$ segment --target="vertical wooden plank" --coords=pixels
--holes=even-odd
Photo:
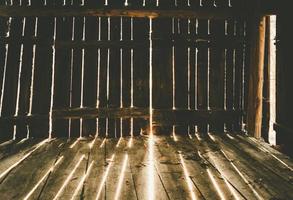
[[[75,47],[74,49],[73,47],[73,53],[72,62],[73,60],[72,67],[72,75],[71,80],[72,78],[71,99],[71,106],[72,108],[76,108],[80,107],[81,103],[81,78],[82,58],[82,49],[80,48]],[[84,22],[83,17],[73,17],[73,25],[72,34],[74,34],[73,39],[73,41],[82,41],[83,35],[83,29],[84,31],[83,22]],[[73,119],[71,120],[70,129],[70,133],[71,137],[77,137],[81,136],[80,125],[80,119]]]
[[[228,47],[226,51],[226,78],[225,82],[226,88],[226,106],[225,104],[226,110],[233,110],[234,108],[234,90],[235,66],[235,61],[234,63],[235,55],[235,49],[232,47]],[[228,20],[226,21],[227,37],[234,37],[234,31],[235,27],[234,20]],[[233,131],[233,125],[231,124],[227,124],[226,122],[225,127],[228,132],[230,131]]]
[[[263,74],[264,56],[265,34],[265,17],[258,17],[255,19],[255,23],[253,23],[253,37],[251,41],[252,42],[251,53],[251,57],[249,77],[249,94],[248,92],[249,98],[247,116],[247,129],[249,134],[254,135],[254,137],[259,138],[261,137],[262,108],[262,104]]]
[[[270,118],[270,103],[271,105],[270,98],[270,72],[271,74],[270,67],[270,60],[271,56],[270,49],[270,39],[271,41],[270,32],[270,17],[266,17],[266,29],[265,36],[266,34],[265,43],[265,52],[264,63],[264,67],[263,96],[263,104],[262,131],[261,135],[263,139],[267,142],[269,142],[269,136]]]
[[[103,108],[107,107],[108,102],[107,101],[107,78],[108,54],[108,49],[104,47],[100,47],[102,48],[99,48],[100,52],[100,61],[99,66],[100,64],[99,87],[99,108]],[[99,20],[100,30],[99,39],[103,41],[107,41],[108,39],[108,18],[106,17],[100,17]],[[100,118],[98,123],[99,132],[99,136],[107,136],[106,133],[106,120],[108,120],[104,118]]]
[[[25,116],[29,113],[30,105],[30,95],[32,75],[33,55],[33,43],[32,38],[34,35],[36,19],[33,17],[27,17],[25,20],[25,25],[24,36],[25,44],[24,42],[22,61],[22,73],[20,79],[20,84],[19,105],[19,115],[21,116]],[[23,138],[27,136],[30,136],[28,135],[29,129],[28,131],[29,126],[23,122],[19,122],[17,126],[17,133],[16,131],[17,138]]]
[[[197,110],[207,110],[208,108],[208,58],[209,54],[208,52],[209,50],[207,44],[202,44],[198,46],[197,61]],[[208,34],[208,21],[206,20],[198,20],[198,37],[206,37]],[[207,123],[199,123],[198,130],[198,132],[205,133],[208,131]]]
[[[243,73],[243,54],[244,48],[243,43],[239,43],[235,48],[235,80],[234,84],[235,90],[235,96],[234,109],[238,110],[242,110],[241,106],[243,105],[241,103],[242,99]],[[236,38],[242,39],[244,36],[243,34],[244,32],[243,20],[239,19],[236,19]],[[242,122],[241,118],[237,119],[236,119],[233,125],[234,131],[239,131],[241,130]]]
[[[120,106],[120,52],[120,48],[116,46],[114,46],[110,48],[109,70],[109,103],[108,107],[113,108],[119,108]],[[110,18],[110,41],[113,42],[118,42],[120,39],[120,18],[118,17],[114,17]],[[110,137],[118,137],[120,133],[120,120],[118,119],[109,119],[108,128]]]
[[[7,43],[2,40],[1,39],[0,46],[0,78],[1,76],[0,83],[1,88],[0,93],[1,97],[0,102],[1,110],[0,116],[2,117],[3,102],[4,92],[2,95],[2,93],[4,90],[6,75],[7,68],[6,59],[8,51],[7,52],[8,49],[6,48],[9,48]],[[0,17],[0,37],[4,39],[5,38],[8,36],[10,31],[9,26],[9,18]],[[4,122],[0,122],[0,141],[4,141],[11,138],[10,137],[8,133],[7,135],[6,133],[2,131],[3,125]],[[5,6],[5,2],[1,2],[0,4]]]
[[[84,107],[96,107],[97,86],[97,58],[98,52],[96,47],[94,46],[90,46],[85,48],[84,64],[84,89],[83,87],[84,92],[83,96],[84,100]],[[96,41],[98,38],[98,21],[97,17],[87,17],[86,19],[85,30],[85,40],[88,41]],[[83,136],[95,135],[96,131],[96,120],[94,119],[84,119],[83,122]]]
[[[122,47],[122,69],[121,73],[122,77],[122,91],[119,92],[122,92],[122,107],[126,108],[131,106],[131,66],[133,61],[132,60],[131,53],[133,50],[133,48],[130,48]],[[122,40],[125,41],[131,41],[131,18],[122,18]],[[123,119],[122,128],[121,126],[123,136],[130,135],[130,124],[130,119]]]
[[[18,78],[21,61],[21,37],[22,33],[23,19],[18,17],[18,18],[13,17],[11,23],[9,36],[10,40],[9,41],[9,45],[7,57],[6,74],[5,73],[6,78],[4,84],[3,97],[2,110],[1,117],[11,117],[15,115],[16,104],[17,96],[17,92]],[[2,127],[2,131],[6,136],[7,139],[14,139],[14,125],[10,123],[3,123]]]
[[[225,54],[224,43],[220,42],[224,39],[225,29],[224,31],[225,25],[223,20],[213,20],[210,22],[211,36],[211,40],[214,41],[210,50],[210,54],[209,83],[209,109],[213,111],[214,110],[222,110],[224,107],[224,88],[225,66]],[[224,132],[224,124],[220,122],[212,122],[209,127],[209,131],[214,132]]]
[[[69,107],[70,97],[70,85],[71,73],[70,75],[71,69],[71,49],[67,47],[62,47],[60,48],[56,48],[55,67],[54,95],[54,102],[53,109],[65,109]],[[72,37],[72,17],[58,17],[56,20],[56,42],[70,41]],[[57,119],[53,121],[53,130],[52,137],[68,137],[69,133],[68,120],[66,119]]]
[[[153,28],[152,34],[153,46],[152,69],[153,67],[153,109],[167,109],[172,110],[172,99],[173,101],[172,92],[172,48],[171,44],[172,24],[172,19],[154,19],[152,28]],[[155,122],[155,130],[156,134],[171,134],[172,126],[162,126],[159,122]]]
[[[187,37],[188,33],[188,19],[178,19],[176,20],[175,21],[175,44],[174,48],[175,78],[175,108],[178,109],[188,109],[188,70],[189,68],[188,63],[189,65],[188,58],[188,50],[187,41],[183,38]],[[183,134],[187,134],[188,128],[187,126],[176,126],[175,131],[176,129],[176,133]]]
[[[133,95],[134,107],[145,108],[149,108],[149,46],[147,45],[142,48],[141,46],[135,46],[133,50]],[[134,42],[142,42],[149,41],[149,19],[139,18],[133,20],[133,34]],[[134,128],[133,126],[134,135],[138,135],[140,132],[140,130],[145,128],[148,122],[143,119],[134,119]]]

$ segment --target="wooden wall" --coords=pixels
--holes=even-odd
[[[277,16],[277,36],[276,40],[277,48],[277,82],[276,105],[276,123],[274,127],[277,133],[276,137],[278,146],[279,144],[282,150],[292,156],[293,156],[293,150],[292,146],[293,142],[293,104],[292,106],[293,98],[292,91],[293,79],[292,81],[293,68],[292,51],[291,51],[293,39],[292,38],[293,31],[289,19],[293,18],[292,17],[292,13],[289,13],[285,8],[283,13]]]
[[[245,120],[247,88],[247,71],[249,39],[247,35],[248,22],[242,18],[217,19],[177,18],[150,18],[77,16],[55,17],[12,17],[0,17],[0,80],[1,91],[0,140],[29,137],[75,137],[95,135],[114,137],[133,135],[138,135],[147,131],[149,124],[149,105],[153,106],[153,125],[157,134],[169,134],[173,131],[182,134],[193,134],[197,132],[207,132],[240,131]],[[168,1],[146,1],[128,0],[128,8],[152,8],[156,7],[165,8],[169,7],[184,9],[204,7],[217,8],[243,7],[241,1],[231,1],[225,0],[207,1]],[[87,0],[65,1],[61,0],[47,1],[47,6],[59,8],[76,7],[105,7],[101,1]],[[14,0],[12,7],[22,6],[41,7],[45,4],[39,0],[23,1]],[[107,8],[124,8],[122,1],[107,0]]]

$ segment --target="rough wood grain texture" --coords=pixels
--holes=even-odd
[[[65,141],[59,140],[55,140],[44,146],[32,154],[29,158],[22,162],[20,166],[16,167],[5,179],[1,181],[0,190],[2,194],[5,193],[2,197],[6,199],[21,199],[25,197],[34,187],[46,173],[54,164],[59,153],[62,148],[60,146]],[[17,190],[15,190],[15,183],[19,183],[20,182],[23,184],[18,185]],[[43,155],[46,154],[46,156]],[[34,166],[34,168],[31,167]]]
[[[149,46],[146,48],[141,48],[137,47],[133,49],[133,94],[134,100],[133,98],[134,107],[144,108],[148,108],[150,103],[149,84],[149,75],[150,71],[149,70],[150,66],[149,61],[150,53]],[[149,28],[150,20],[148,19],[144,19],[134,18],[133,21],[133,37],[134,41],[138,40],[138,41],[142,40],[149,41],[149,36],[150,26]],[[134,119],[133,135],[139,135],[142,129],[146,129],[146,127],[148,122],[144,120]]]
[[[71,49],[67,48],[60,48],[56,49],[55,66],[55,77],[54,86],[53,109],[60,109],[70,107],[70,94],[71,72],[71,60],[74,58],[71,58]],[[69,41],[72,39],[72,18],[68,17],[61,17],[56,19],[56,41],[60,40]],[[60,137],[67,137],[69,134],[68,120],[61,119],[53,121],[53,137],[57,136]]]
[[[173,105],[172,102],[173,98],[172,97],[173,93],[172,88],[173,84],[172,79],[172,48],[170,45],[169,47],[161,46],[159,41],[153,40],[153,50],[152,65],[153,71],[152,75],[153,79],[152,78],[153,90],[152,88],[153,96],[152,100],[153,102],[153,108],[156,109],[162,108],[171,110]],[[172,30],[172,19],[154,19],[152,29],[153,27],[152,35],[152,39],[157,39],[171,38]],[[170,134],[172,127],[164,127],[160,126],[160,121],[157,121],[154,130],[155,134]]]
[[[251,40],[252,44],[251,51],[251,57],[249,77],[249,91],[248,96],[249,102],[248,100],[247,117],[247,130],[249,134],[253,135],[257,138],[261,137],[262,112],[263,76],[264,59],[265,31],[265,17],[257,17],[254,22],[252,26],[252,36]]]
[[[177,43],[174,47],[174,62],[175,64],[174,68],[175,76],[175,108],[180,109],[188,109],[188,72],[190,65],[189,67],[188,47],[186,43]],[[187,35],[188,35],[188,19],[176,19],[175,22],[175,30],[174,37],[175,41],[177,38],[175,37],[183,37]],[[183,134],[188,134],[188,126],[177,126],[176,128],[175,126],[176,132]]]

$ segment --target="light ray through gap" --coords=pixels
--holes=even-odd
[[[30,191],[24,198],[23,200],[28,200],[30,197],[40,185],[45,180],[49,174],[53,172],[57,165],[62,161],[64,157],[62,155],[54,164],[45,174],[39,181]]]
[[[35,148],[30,151],[26,154],[19,160],[10,166],[10,167],[0,174],[0,179],[2,179],[4,177],[12,170],[27,158],[34,152],[42,146],[47,142],[50,140],[46,139],[44,140],[36,145],[35,144]]]
[[[78,193],[81,189],[86,179],[89,175],[91,171],[92,167],[94,163],[94,161],[92,161],[89,166],[86,172],[83,176],[74,192],[72,196],[71,200],[73,200],[78,197]]]
[[[191,178],[187,169],[185,162],[181,153],[179,155],[180,160],[183,170],[185,178],[185,180],[187,184],[189,191],[190,198],[193,200],[197,200],[196,193],[195,195],[193,184],[191,180]]]
[[[124,178],[127,165],[128,161],[128,154],[125,154],[124,160],[123,163],[121,172],[119,178],[118,185],[116,189],[114,200],[119,200],[120,195],[123,184],[123,182]]]
[[[63,184],[55,196],[53,200],[55,200],[59,199],[60,195],[61,195],[65,188],[68,184],[72,178],[72,177],[76,170],[79,166],[85,157],[85,155],[82,155],[79,160],[76,164],[71,172],[67,177]]]
[[[105,172],[99,186],[96,197],[96,200],[99,200],[100,196],[102,191],[107,178],[110,170],[113,164],[115,156],[115,154],[113,154],[108,162],[109,162]]]

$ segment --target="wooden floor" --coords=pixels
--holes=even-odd
[[[293,161],[266,145],[246,136],[233,134],[223,134],[219,135],[211,134],[207,136],[197,135],[193,137],[143,136],[133,138],[107,139],[102,138],[73,140],[55,139],[48,142],[34,139],[30,139],[18,142],[10,141],[0,145],[0,199],[93,199],[226,199],[293,199]]]

